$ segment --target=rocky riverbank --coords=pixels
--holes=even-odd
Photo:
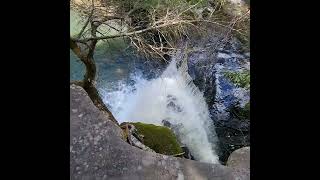
[[[222,163],[225,164],[230,153],[237,149],[250,145],[250,58],[250,50],[243,45],[236,37],[230,37],[226,38],[225,29],[216,27],[205,36],[194,38],[181,43],[181,48],[186,47],[186,49],[179,52],[173,57],[182,63],[182,61],[187,61],[188,74],[192,77],[194,83],[204,95],[210,112],[211,118],[214,122],[215,126],[215,130],[219,139],[219,158]]]
[[[195,24],[197,29],[190,29],[190,34],[184,33],[182,42],[177,43],[178,52],[165,54],[167,60],[170,54],[173,60],[169,69],[158,78],[164,68],[144,68],[146,64],[141,64],[142,68],[141,74],[130,75],[131,71],[137,72],[138,66],[134,60],[134,70],[125,62],[113,67],[111,63],[97,61],[99,78],[96,85],[101,90],[106,91],[103,98],[108,100],[105,104],[112,103],[108,106],[121,122],[133,121],[126,124],[117,125],[104,115],[95,107],[86,93],[82,88],[74,85],[70,86],[71,99],[70,114],[70,179],[201,179],[250,179],[250,65],[249,20],[250,8],[247,1],[239,0],[210,0],[208,5],[193,12],[204,21],[210,17],[214,17],[211,24],[199,22]],[[113,15],[115,9],[110,6],[108,10],[104,8],[94,13],[95,18],[105,15]],[[115,83],[119,83],[125,87],[123,92],[118,94],[109,92],[118,92]],[[98,47],[95,53],[95,59],[106,59],[105,55],[100,57]],[[119,102],[129,94],[131,98],[127,101]],[[175,87],[170,89],[160,88],[168,85]],[[144,81],[152,88],[145,89]],[[132,96],[140,93],[147,96]],[[107,96],[114,95],[118,96],[113,99]],[[79,5],[81,1],[71,1]],[[153,73],[143,73],[150,70]],[[84,11],[91,9],[84,7]],[[157,111],[152,113],[149,109]],[[180,84],[184,86],[174,86]]]
[[[110,120],[96,108],[84,90],[80,87],[71,84],[70,89],[70,171],[70,179],[130,179],[134,180],[143,179],[157,180],[170,179],[198,179],[196,180],[209,179],[232,180],[237,176],[242,177],[236,174],[234,167],[228,167],[221,165],[204,163],[145,151],[132,146],[123,140],[123,136],[121,128]],[[241,179],[249,179],[248,178],[239,178]]]

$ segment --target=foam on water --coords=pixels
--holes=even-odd
[[[190,77],[186,71],[186,67],[177,68],[175,60],[173,60],[162,74],[158,78],[147,80],[137,75],[132,77],[135,82],[133,86],[123,83],[119,83],[117,90],[111,91],[100,89],[104,99],[105,103],[109,105],[113,114],[120,123],[125,121],[150,123],[158,125],[162,125],[163,120],[169,121],[173,125],[179,127],[176,132],[180,141],[188,147],[196,159],[203,162],[218,163],[218,157],[215,151],[215,147],[217,139],[214,129],[213,123],[209,116],[208,108],[202,93],[196,87],[192,82]]]

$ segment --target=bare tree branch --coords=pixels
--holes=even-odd
[[[126,33],[113,35],[107,36],[97,37],[93,37],[80,40],[79,39],[75,39],[75,41],[80,42],[86,42],[92,40],[96,40],[109,39],[121,37],[128,36],[130,36],[143,33],[149,31],[161,28],[178,24],[183,23],[182,21],[178,21],[176,22],[169,23],[167,24],[163,24],[158,26],[154,26],[140,30],[135,31]]]
[[[91,19],[94,12],[94,8],[92,8],[91,12],[86,22],[79,33],[77,37],[79,39],[80,39],[82,35],[89,23]]]
[[[78,10],[87,20],[80,32],[76,37],[70,37],[70,48],[86,66],[86,73],[83,81],[80,83],[88,93],[95,105],[101,110],[105,112],[115,120],[111,113],[103,102],[95,86],[96,70],[96,65],[93,57],[96,46],[99,40],[107,40],[117,38],[129,38],[131,42],[131,46],[134,46],[139,53],[145,53],[145,55],[155,57],[160,57],[167,62],[166,56],[176,51],[175,45],[176,41],[182,37],[189,38],[189,33],[191,28],[196,30],[191,33],[202,31],[201,25],[206,24],[213,24],[227,29],[227,36],[234,31],[242,35],[245,33],[239,28],[235,30],[236,25],[243,17],[232,19],[228,18],[223,22],[210,18],[203,19],[197,10],[198,5],[204,0],[199,0],[197,4],[191,5],[185,2],[176,6],[163,6],[159,4],[148,9],[140,6],[141,0],[133,1],[134,5],[120,4],[124,1],[107,1],[93,0],[84,2],[81,4],[73,4],[76,10]],[[108,26],[109,32],[97,31],[101,24]],[[118,33],[113,35],[108,35],[113,29]],[[120,28],[113,27],[114,21]],[[89,48],[84,48],[80,43],[84,44]],[[88,27],[90,22],[90,27]]]
[[[75,41],[75,40],[70,37],[70,47],[71,49],[76,55],[79,59],[84,59],[84,55],[83,55],[81,50],[80,48]]]

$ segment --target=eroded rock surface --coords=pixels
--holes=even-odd
[[[77,86],[71,85],[70,88],[70,179],[75,180],[85,179],[86,180],[138,180],[142,179],[147,180],[160,180],[182,179],[186,180],[191,179],[204,180],[208,179],[221,180],[231,180],[235,179],[233,174],[231,168],[217,164],[212,164],[204,163],[147,152],[134,147],[123,141],[120,127],[115,124],[101,113],[93,104],[83,89]]]

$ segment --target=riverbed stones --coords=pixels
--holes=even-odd
[[[142,150],[132,146],[122,140],[121,128],[101,113],[94,105],[84,90],[80,87],[70,86],[70,176],[71,180],[93,179],[124,180],[141,180],[139,179],[152,180],[182,179],[186,180],[190,179],[205,180],[209,179],[222,180],[231,180],[235,179],[231,168],[222,165],[205,163],[148,152]],[[78,113],[72,113],[72,109],[78,109]],[[80,119],[79,114],[84,114]],[[99,140],[95,139],[99,136]],[[75,101],[76,98],[80,101]]]

